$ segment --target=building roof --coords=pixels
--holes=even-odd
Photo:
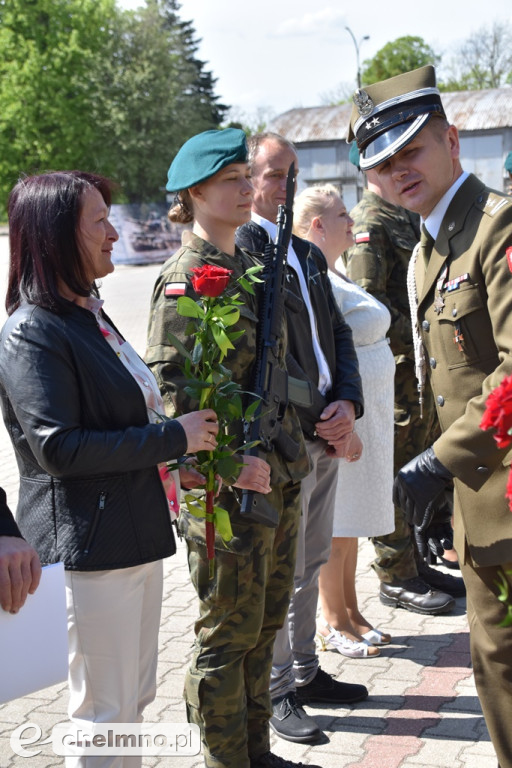
[[[475,131],[508,128],[512,128],[512,87],[499,88],[474,91],[442,92],[442,100],[449,122],[454,124],[460,131]],[[269,128],[296,144],[346,139],[349,125],[352,103],[333,106],[324,106],[292,109],[278,116],[272,120]]]

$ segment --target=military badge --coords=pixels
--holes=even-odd
[[[434,308],[435,312],[439,315],[443,310],[445,306],[445,303],[443,298],[441,294],[437,294],[434,301]]]
[[[366,117],[370,115],[373,111],[375,105],[371,98],[368,94],[364,89],[357,89],[353,96],[353,101],[359,113],[362,117]]]
[[[506,249],[506,256],[509,269],[512,273],[512,246]]]

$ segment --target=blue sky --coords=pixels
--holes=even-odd
[[[360,43],[360,61],[371,57],[388,42],[404,35],[420,36],[443,56],[443,62],[449,62],[454,48],[478,29],[491,26],[495,20],[512,24],[512,0],[493,0],[489,6],[470,0],[431,0],[427,3],[405,2],[401,0],[368,0],[364,3],[342,3],[329,0],[261,0],[251,3],[238,0],[181,0],[181,19],[192,20],[198,37],[202,39],[198,55],[217,79],[216,91],[223,102],[236,106],[242,113],[255,114],[259,108],[278,114],[294,107],[316,106],[325,102],[325,96],[336,91],[341,83],[356,84],[356,47],[345,26],[350,27],[358,43],[367,34],[371,39]],[[141,3],[137,0],[118,0],[121,6],[134,8]],[[365,15],[356,11],[359,6]]]

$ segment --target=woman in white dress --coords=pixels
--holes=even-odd
[[[393,445],[394,359],[386,336],[390,323],[390,314],[385,306],[342,274],[340,254],[353,244],[352,221],[337,189],[331,184],[307,188],[297,197],[294,206],[294,230],[296,234],[316,244],[326,256],[334,295],[347,322],[352,329],[363,385],[366,412],[357,423],[357,432],[362,441],[364,452],[352,444],[345,460],[340,460],[331,553],[328,562],[321,568],[319,581],[321,614],[316,638],[323,649],[330,645],[344,655],[356,658],[379,656],[378,646],[388,644],[391,639],[389,635],[373,627],[362,615],[358,607],[355,582],[359,536],[372,537],[391,533],[394,528],[394,512],[392,502],[393,462]]]

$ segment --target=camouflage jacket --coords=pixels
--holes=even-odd
[[[233,270],[231,283],[226,290],[240,294],[245,303],[240,308],[240,320],[230,330],[244,330],[243,334],[235,343],[235,349],[228,352],[223,364],[232,371],[233,378],[244,391],[251,391],[256,348],[256,339],[258,319],[258,296],[246,292],[234,281],[243,275],[247,269],[259,263],[256,257],[237,247],[235,257],[231,257],[187,230],[183,235],[183,246],[163,266],[154,288],[151,305],[148,333],[148,342],[145,360],[155,375],[161,391],[167,415],[173,415],[190,411],[197,407],[197,403],[192,402],[184,390],[181,366],[184,360],[169,340],[168,331],[178,337],[187,348],[192,348],[194,341],[193,337],[184,333],[190,319],[180,316],[177,311],[177,298],[169,287],[175,284],[184,284],[186,295],[197,301],[198,297],[193,289],[191,281],[191,269],[209,264]],[[297,482],[308,473],[309,465],[299,420],[292,405],[288,405],[283,422],[283,428],[301,447],[298,460],[287,464],[287,471],[292,481]],[[279,356],[284,366],[287,338],[285,317],[283,320],[283,330],[280,341]],[[243,426],[241,421],[232,425],[232,433],[236,435],[236,446],[243,443]]]
[[[397,363],[405,359],[413,360],[412,334],[410,312],[406,281],[409,261],[413,250],[420,237],[418,217],[402,208],[388,203],[372,191],[365,190],[362,199],[349,214],[355,220],[353,229],[355,244],[344,256],[348,277],[372,294],[390,310],[392,320],[389,335],[391,348]]]

